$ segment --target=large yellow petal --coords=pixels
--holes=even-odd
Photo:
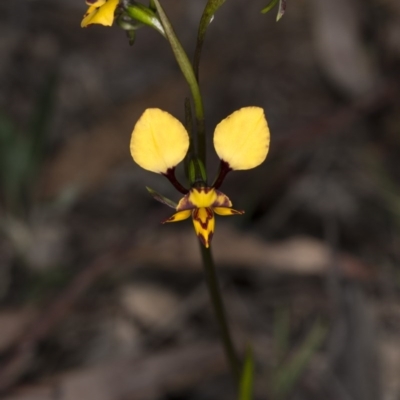
[[[81,23],[81,27],[85,27],[91,24],[100,24],[106,26],[112,26],[114,19],[114,13],[119,3],[119,0],[107,0],[106,2],[98,1],[91,5],[87,13]],[[92,11],[95,6],[96,10]]]
[[[184,159],[189,147],[189,136],[183,124],[170,114],[159,109],[147,109],[137,122],[132,133],[130,148],[131,154],[135,162],[143,168],[156,173],[165,173]]]
[[[261,164],[265,159],[269,150],[270,134],[266,119],[262,108],[256,107],[246,107],[236,111],[219,123],[216,128],[214,134],[214,147],[220,159],[228,163],[230,168],[234,170],[245,170],[253,168]]]
[[[96,13],[97,12],[97,8],[94,6],[90,6],[85,14],[83,19],[81,22],[81,27],[86,27],[90,24],[93,17]]]

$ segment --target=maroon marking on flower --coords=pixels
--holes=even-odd
[[[245,213],[245,211],[241,210],[239,210],[231,209],[231,213],[233,214],[237,214],[241,215]]]
[[[198,236],[203,245],[206,246],[207,244],[205,237],[201,234],[198,234]]]
[[[169,168],[166,173],[162,173],[171,183],[177,190],[183,194],[187,194],[189,191],[179,183],[175,176],[175,167],[171,168]]]
[[[186,194],[180,201],[176,209],[178,211],[188,210],[193,209],[195,208],[194,204],[189,200],[189,194]]]
[[[227,196],[223,193],[217,190],[215,190],[216,194],[217,194],[217,198],[213,204],[212,203],[212,207],[226,207],[230,208],[232,205],[232,204]]]
[[[213,211],[209,208],[205,208],[207,214],[206,218],[204,222],[199,217],[199,213],[200,209],[196,208],[193,212],[193,219],[195,219],[199,223],[202,228],[202,229],[207,230],[207,229],[209,222],[213,217]]]
[[[221,160],[220,165],[219,172],[217,177],[213,185],[214,188],[217,189],[220,187],[224,180],[226,176],[232,169],[229,164],[229,163],[223,160]]]

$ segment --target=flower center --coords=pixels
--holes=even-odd
[[[204,188],[198,188],[200,189],[195,188],[191,189],[188,200],[197,208],[207,208],[212,206],[218,197],[214,188],[206,187]]]

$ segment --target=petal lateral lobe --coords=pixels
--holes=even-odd
[[[191,213],[192,213],[191,210],[183,210],[185,211],[180,211],[174,214],[166,220],[161,223],[163,223],[176,222],[184,220],[190,217]]]
[[[216,214],[223,216],[240,215],[244,214],[244,211],[241,211],[237,210],[227,207],[216,207],[213,209]]]

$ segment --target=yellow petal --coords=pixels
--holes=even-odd
[[[108,0],[105,2],[101,1],[97,1],[91,5],[87,13],[81,23],[81,27],[85,27],[91,24],[100,24],[106,26],[112,26],[114,19],[114,13],[119,3],[119,0]],[[95,9],[93,12],[93,7]]]
[[[83,19],[81,22],[81,27],[86,27],[90,24],[93,17],[96,12],[97,12],[97,8],[94,6],[90,6],[85,14]]]
[[[217,196],[215,200],[212,205],[213,208],[217,208],[221,207],[222,208],[231,207],[232,205],[232,203],[228,197],[223,193],[219,191],[214,189],[217,195]]]
[[[241,211],[237,210],[227,207],[216,207],[212,210],[217,214],[223,216],[237,215],[241,215],[244,214],[244,211]]]
[[[190,198],[192,190],[182,198],[181,199],[178,204],[176,208],[177,211],[186,210],[191,210],[197,207],[194,205]]]
[[[135,162],[143,168],[156,173],[165,173],[184,159],[189,147],[189,137],[185,128],[177,119],[170,114],[159,109],[147,109],[137,122],[132,133],[130,148],[131,154]]]
[[[176,222],[181,221],[186,219],[190,217],[191,213],[191,210],[183,210],[185,211],[180,211],[172,215],[171,217],[161,223]]]
[[[185,209],[202,208],[211,207],[217,198],[217,194],[215,188],[205,187],[203,188],[192,188],[188,194],[183,198],[181,200],[178,204],[177,210]]]
[[[204,245],[204,246],[208,248],[212,239],[215,227],[215,220],[213,212],[211,208],[199,208],[194,210],[192,215],[193,219],[194,228],[197,235],[201,241]]]
[[[203,187],[201,188],[192,188],[189,193],[180,200],[176,209],[178,210],[184,210],[197,208],[218,207],[231,207],[232,205],[231,201],[226,195],[219,191],[211,187]]]
[[[265,159],[269,150],[270,134],[266,119],[262,108],[256,107],[246,107],[236,111],[219,123],[216,128],[214,134],[214,147],[220,159],[228,163],[231,169],[236,170],[245,170],[253,168],[261,164]]]

